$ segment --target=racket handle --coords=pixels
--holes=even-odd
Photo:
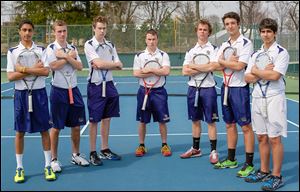
[[[106,97],[106,81],[103,81],[102,84],[102,97]]]
[[[28,112],[33,112],[32,100],[32,96],[30,93],[28,96]]]
[[[227,100],[228,96],[228,86],[225,86],[224,88],[224,92],[223,105],[227,106],[228,104]]]
[[[74,104],[74,100],[73,96],[72,89],[70,86],[68,89],[69,98],[70,104]]]
[[[143,101],[142,110],[144,111],[146,109],[146,105],[148,97],[148,94],[146,94]]]
[[[199,91],[197,88],[195,95],[194,107],[198,107],[198,99],[199,95]]]
[[[262,116],[265,118],[267,118],[267,99],[266,98],[262,98]]]

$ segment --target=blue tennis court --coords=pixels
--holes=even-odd
[[[236,173],[240,168],[245,160],[243,138],[242,132],[240,128],[236,156],[240,166],[235,169],[216,170],[209,162],[210,145],[207,132],[207,125],[202,123],[202,135],[200,145],[203,154],[201,158],[182,159],[178,156],[192,145],[191,131],[191,123],[187,118],[187,110],[186,97],[188,77],[176,76],[169,76],[167,80],[166,88],[169,94],[169,107],[171,120],[168,124],[168,143],[171,147],[173,153],[171,157],[163,157],[160,152],[161,140],[157,123],[152,123],[147,126],[147,134],[145,144],[149,152],[143,157],[135,157],[135,150],[138,145],[138,123],[135,119],[136,107],[136,94],[138,87],[137,79],[133,77],[114,77],[120,96],[120,103],[121,117],[112,119],[111,123],[109,143],[111,149],[122,156],[122,161],[113,161],[105,160],[103,166],[80,167],[70,163],[71,157],[71,141],[69,128],[65,128],[60,134],[58,156],[63,166],[63,173],[57,174],[58,178],[55,182],[47,182],[44,178],[44,156],[42,150],[40,134],[26,134],[23,162],[27,182],[17,185],[13,180],[16,166],[14,140],[14,115],[13,99],[5,98],[13,95],[13,83],[7,83],[1,84],[1,140],[1,190],[13,190],[18,191],[37,190],[41,191],[68,190],[96,191],[123,190],[193,190],[200,191],[204,190],[241,191],[260,191],[261,183],[253,184],[247,183],[242,179],[236,177]],[[288,98],[288,137],[282,139],[284,146],[284,157],[282,171],[285,184],[279,191],[299,191],[299,102]],[[220,117],[220,122],[217,123],[218,137],[217,149],[220,154],[220,159],[226,158],[227,152],[226,133],[224,121]],[[89,156],[89,129],[87,125],[81,127],[81,152]],[[79,87],[86,103],[86,78],[79,80]],[[260,163],[257,143],[256,139],[254,159],[255,167],[258,168]],[[220,92],[221,78],[216,76],[218,94]],[[220,97],[218,97],[219,115],[221,117]],[[98,134],[97,143],[97,149],[99,152],[100,138]],[[47,82],[47,89],[49,94],[50,80],[48,77]]]

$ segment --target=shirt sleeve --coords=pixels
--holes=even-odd
[[[47,54],[47,49],[43,49],[42,51],[41,49],[42,57],[41,55],[41,60],[44,66],[45,67],[49,67],[49,63],[47,61],[47,56],[46,52]]]
[[[221,56],[223,51],[225,47],[224,42],[219,49],[218,48],[216,56],[217,62],[219,60],[220,56]]]
[[[162,60],[162,66],[171,66],[170,63],[169,55],[165,52],[163,55]]]
[[[7,54],[7,72],[14,72],[15,70],[14,63],[15,65],[16,59],[12,53],[10,52],[12,51],[8,51]]]
[[[117,52],[115,45],[113,49],[113,53],[114,61],[112,62],[119,62],[120,60],[117,53]]]
[[[250,58],[252,53],[253,53],[253,45],[251,41],[248,41],[250,42],[246,44],[242,49],[239,55],[239,61],[244,63],[247,64],[248,64]]]
[[[250,57],[249,62],[245,71],[245,74],[251,73],[252,65],[253,67],[254,63],[255,59],[253,58],[256,58],[255,54],[254,54]]]
[[[210,62],[218,62],[218,56],[217,58],[218,51],[218,47],[216,47],[213,51],[213,52],[210,57]]]
[[[139,57],[136,55],[135,54],[133,66],[133,70],[140,70],[141,69],[141,65],[140,62],[141,64]]]
[[[183,61],[183,66],[186,65],[190,64],[191,62],[192,64],[192,57],[190,51],[187,51],[185,55],[184,62]]]
[[[46,62],[49,67],[51,63],[57,60],[56,56],[55,55],[54,49],[52,49],[49,45],[46,50],[46,54],[44,55],[46,55],[46,59],[45,64]]]
[[[274,65],[275,65],[273,70],[278,72],[283,75],[285,75],[288,68],[289,59],[289,55],[287,51],[285,50],[280,53],[279,54],[275,61],[274,60]]]
[[[92,45],[90,45],[87,41],[84,46],[84,51],[87,59],[88,65],[89,63],[89,66],[92,61],[93,60],[97,58],[99,58],[98,54],[97,54],[95,49],[94,49]]]
[[[78,52],[77,48],[75,46],[74,50],[76,53],[76,60],[80,62],[81,62],[81,59]]]

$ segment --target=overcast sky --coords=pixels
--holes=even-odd
[[[203,11],[204,11],[204,15],[207,16],[212,15],[216,15],[220,17],[221,18],[225,13],[230,11],[239,12],[238,5],[238,1],[202,1],[200,2],[200,6],[201,8],[201,4],[205,4],[203,6],[204,10],[200,10],[202,13],[200,13],[202,16]]]

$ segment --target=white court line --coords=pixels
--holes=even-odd
[[[287,120],[287,122],[299,128],[299,125],[289,120]]]
[[[0,92],[3,93],[14,89],[14,88],[13,86],[12,88],[6,89]]]
[[[14,85],[13,87],[6,89],[0,92],[3,93],[14,89]],[[4,82],[6,83],[1,83],[1,85],[7,84],[12,82]],[[50,78],[51,77],[47,77],[46,79]]]
[[[11,82],[7,81],[6,82],[2,82],[1,85],[8,84]]]
[[[109,135],[109,137],[138,137],[138,134],[115,134],[113,135]],[[193,134],[189,133],[169,133],[168,136],[190,136]],[[15,138],[15,136],[1,136],[1,139],[8,139]],[[25,138],[41,138],[41,136],[39,135],[33,136],[27,135],[29,136],[25,136]],[[69,138],[72,136],[68,135],[61,135],[58,137],[63,138]],[[160,136],[159,132],[158,134],[146,134],[146,136]],[[299,131],[286,131],[289,133],[299,133]],[[221,133],[216,133],[219,135],[225,135],[228,133],[223,132]],[[81,137],[89,137],[89,135],[81,135]],[[238,132],[239,135],[243,135],[243,132]],[[208,135],[208,133],[202,133],[202,135]],[[96,136],[100,136],[102,135],[98,135]]]
[[[81,129],[80,134],[81,135],[82,135],[88,126],[89,124],[89,120],[88,120],[83,128]]]

